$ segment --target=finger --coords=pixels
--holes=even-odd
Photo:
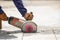
[[[32,20],[33,18],[33,16],[32,15],[27,19]]]
[[[34,15],[30,14],[30,18],[33,18],[33,16]]]
[[[30,15],[31,16],[33,16],[32,12]]]

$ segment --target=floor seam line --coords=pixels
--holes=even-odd
[[[58,40],[55,33],[53,29],[52,30],[54,35],[56,39],[57,40]]]

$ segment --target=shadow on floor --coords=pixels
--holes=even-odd
[[[54,30],[54,33],[59,35],[60,33],[60,29],[56,30]]]
[[[29,36],[38,35],[42,35],[40,34],[45,35],[47,34],[48,35],[53,34],[53,31],[52,30],[41,30],[35,33],[24,33],[24,36]]]
[[[0,39],[9,39],[18,38],[15,36],[11,34],[21,33],[21,31],[20,30],[14,31],[9,31],[1,30],[0,33]]]
[[[53,29],[51,30],[40,30],[36,33],[24,33],[24,36],[30,36],[37,35],[35,36],[40,35],[47,35],[56,34],[60,34],[60,28],[59,30],[55,30]]]

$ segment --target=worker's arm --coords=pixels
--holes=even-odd
[[[14,3],[17,8],[22,15],[25,19],[32,20],[33,19],[33,15],[31,13],[27,13],[27,10],[24,6],[22,2],[22,0],[13,0]]]
[[[22,15],[22,16],[26,15],[24,14],[27,13],[27,10],[24,6],[22,2],[22,0],[13,0],[14,3],[17,8]]]

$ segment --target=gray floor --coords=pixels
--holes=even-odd
[[[33,21],[38,25],[37,30],[38,28],[37,33],[22,33],[20,29],[15,27],[16,26],[9,25],[7,21],[2,21],[2,27],[3,25],[2,32],[0,34],[0,40],[60,40],[60,1],[33,1],[35,2],[31,1],[28,1],[28,5],[27,2],[26,1],[23,3],[26,3],[25,6],[28,10],[28,12],[32,11],[34,15],[34,19],[31,21]],[[13,16],[15,17],[24,19],[18,11],[14,5],[13,2],[4,1],[6,2],[0,1],[0,6],[1,4],[2,8],[8,17]],[[32,4],[31,5],[31,3],[32,3]]]
[[[60,40],[60,27],[57,27],[57,28],[56,27],[52,28],[52,27],[42,27],[42,26],[39,26],[37,27],[38,30],[37,30],[37,33],[22,33],[20,29],[8,24],[8,25],[4,25],[4,22],[3,22],[4,27],[3,27],[2,32],[0,33],[0,40]],[[7,23],[7,22],[6,22]],[[9,25],[9,26],[8,25]]]

